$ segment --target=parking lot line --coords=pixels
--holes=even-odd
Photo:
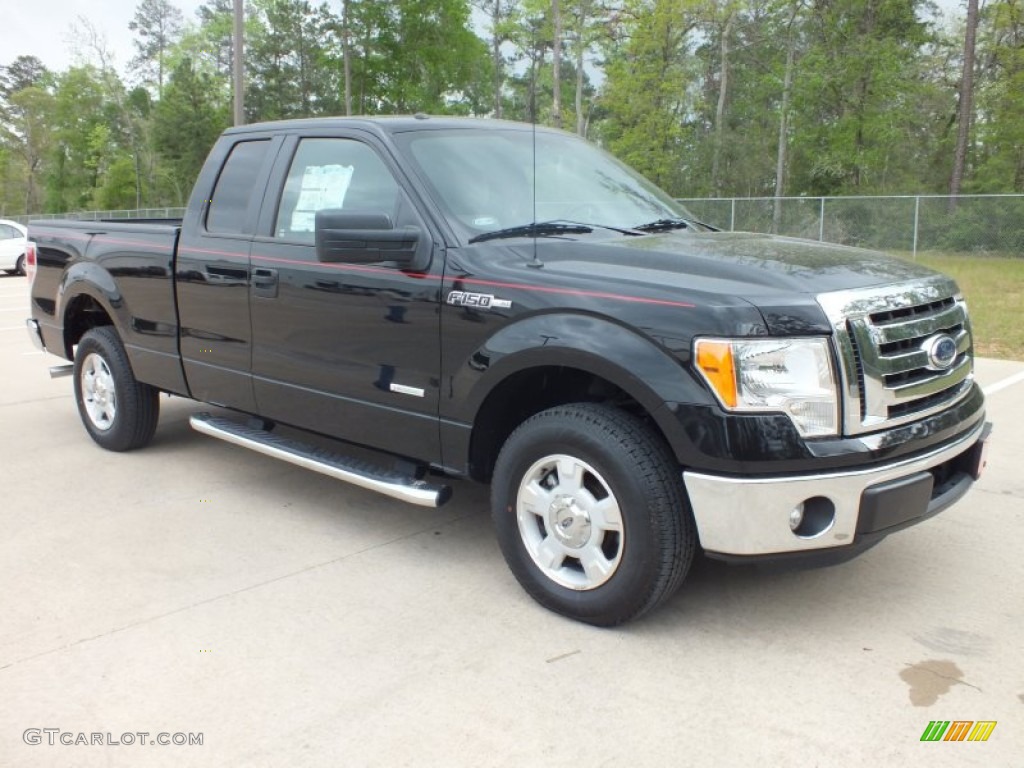
[[[992,395],[1002,390],[1019,383],[1024,382],[1024,371],[1018,373],[996,382],[983,389],[986,396]]]

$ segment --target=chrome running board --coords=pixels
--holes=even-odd
[[[438,508],[451,497],[450,486],[433,484],[325,449],[306,444],[296,440],[275,435],[263,429],[258,429],[206,413],[199,413],[190,418],[190,426],[199,432],[346,482],[415,505]]]

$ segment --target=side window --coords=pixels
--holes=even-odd
[[[0,240],[12,239],[20,236],[20,232],[16,231],[14,228],[0,223]]]
[[[245,217],[253,196],[257,194],[256,181],[270,145],[270,140],[243,141],[234,146],[223,167],[216,183],[206,219],[206,229],[211,232],[231,234],[241,234],[245,223]]]
[[[374,150],[365,144],[351,139],[309,138],[299,142],[287,176],[278,210],[274,232],[274,237],[311,243],[314,239],[315,212],[324,209],[386,213],[394,219],[399,198],[399,187],[388,169]]]

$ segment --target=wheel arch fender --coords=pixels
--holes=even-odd
[[[507,407],[505,401],[509,380],[532,371],[546,369],[578,371],[612,385],[638,404],[652,421],[679,457],[681,446],[689,442],[677,418],[665,408],[666,403],[707,402],[708,395],[682,361],[653,339],[631,328],[604,317],[582,314],[559,313],[534,315],[504,327],[495,334],[451,375],[451,390],[459,407],[454,419],[473,426],[471,443],[476,441],[482,418],[492,407]]]
[[[111,273],[95,262],[84,261],[71,265],[64,273],[58,293],[58,316],[63,327],[65,350],[70,358],[72,347],[85,331],[98,323],[81,323],[74,313],[81,307],[93,303],[105,314],[120,335],[130,315],[121,291]]]

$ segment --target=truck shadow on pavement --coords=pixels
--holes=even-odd
[[[458,479],[448,479],[454,493],[451,502],[436,510],[414,507],[341,482],[195,433],[189,426],[188,417],[200,409],[192,401],[173,399],[161,401],[164,408],[156,439],[143,453],[166,467],[168,460],[198,467],[216,466],[218,479],[228,488],[249,487],[253,506],[280,506],[279,498],[289,497],[287,514],[298,517],[296,523],[326,527],[342,538],[350,529],[369,530],[380,539],[421,536],[445,569],[465,569],[464,578],[493,580],[494,589],[507,593],[504,597],[531,602],[506,569],[493,534],[487,486]],[[856,595],[865,591],[865,583],[883,580],[893,553],[883,551],[897,544],[886,543],[848,563],[822,568],[781,565],[731,565],[696,554],[690,571],[679,592],[656,610],[619,630],[649,634],[720,624],[732,631],[762,631],[783,617],[823,631],[831,623],[849,621],[850,611],[865,610]],[[221,413],[220,409],[205,406],[201,409]],[[884,610],[899,610],[898,603]]]

